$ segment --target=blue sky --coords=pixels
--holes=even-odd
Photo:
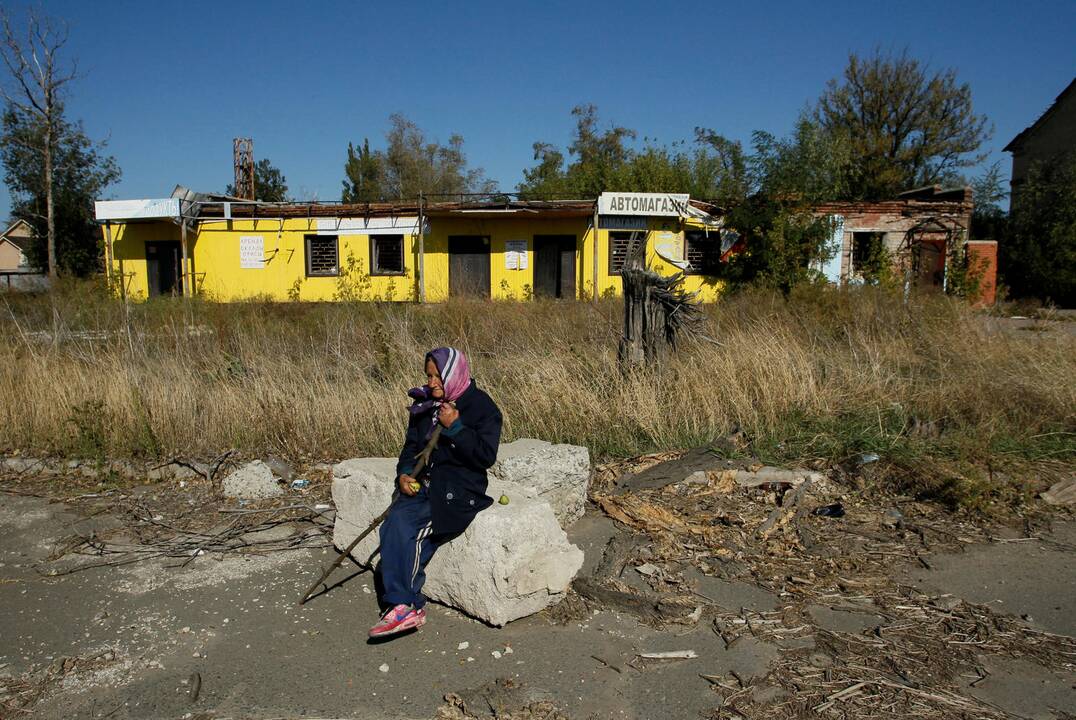
[[[403,112],[438,141],[462,133],[469,160],[510,191],[532,161],[531,144],[538,139],[566,146],[572,130],[571,107],[595,102],[604,122],[627,126],[664,143],[690,138],[698,125],[746,142],[755,128],[786,134],[799,113],[845,65],[849,51],[907,50],[934,68],[953,68],[971,86],[976,110],[987,115],[996,129],[986,149],[1008,172],[1009,156],[1000,149],[1041,113],[1076,74],[1076,2],[802,2],[748,3],[614,2],[468,3],[270,2],[55,1],[42,4],[43,12],[70,23],[69,57],[77,58],[82,76],[72,88],[68,108],[94,138],[105,138],[124,172],[111,197],[164,197],[177,182],[199,190],[221,190],[232,180],[231,141],[237,135],[254,137],[256,158],[267,157],[285,173],[293,196],[338,200],[347,143],[369,137],[373,146],[381,146],[390,112]],[[5,188],[0,193],[0,217],[7,217],[11,203]]]

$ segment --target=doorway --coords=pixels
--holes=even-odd
[[[145,243],[147,269],[148,291],[150,297],[174,295],[182,295],[181,250],[179,241],[153,241]]]
[[[575,277],[577,242],[575,235],[535,235],[534,240],[535,257],[534,280],[534,291],[536,296],[551,298],[574,298],[576,294],[575,285]]]
[[[946,253],[944,240],[921,239],[915,247],[916,283],[920,289],[943,289],[945,280]]]
[[[490,238],[486,236],[450,236],[448,240],[449,260],[449,297],[468,297],[491,298]]]

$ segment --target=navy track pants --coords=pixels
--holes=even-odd
[[[381,581],[383,588],[383,604],[389,607],[402,604],[420,608],[427,602],[421,591],[425,578],[425,567],[439,547],[452,538],[433,536],[432,531],[430,503],[427,489],[424,484],[419,493],[412,497],[399,494],[379,530],[381,547]]]

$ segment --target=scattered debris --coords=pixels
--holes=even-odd
[[[378,668],[380,672],[384,673],[388,673],[390,669],[389,665],[387,663],[383,663]]]
[[[885,511],[882,518],[882,524],[887,527],[901,529],[904,525],[904,517],[900,510],[894,508],[890,508]]]
[[[458,644],[457,649],[458,650],[465,650],[469,648],[469,642],[467,641],[463,641]]]
[[[270,457],[265,460],[265,464],[269,467],[273,474],[283,482],[288,483],[292,481],[294,477],[294,470],[291,464],[282,459],[275,457]]]
[[[637,657],[644,659],[657,660],[690,659],[694,659],[698,657],[697,653],[692,650],[681,650],[677,651],[650,652],[642,653],[638,653]]]
[[[822,517],[840,518],[845,516],[845,510],[843,504],[839,502],[819,507],[812,511],[812,514]]]
[[[875,453],[862,453],[856,456],[855,461],[857,465],[861,466],[877,462],[880,460],[880,456]]]
[[[530,687],[516,678],[500,678],[490,683],[477,688],[446,694],[444,698],[445,702],[436,712],[434,720],[473,720],[493,718],[497,720],[569,720],[554,703],[550,692]]]
[[[709,482],[709,473],[706,471],[696,471],[684,478],[683,482],[687,484],[702,485],[707,485]]]
[[[606,660],[596,655],[591,655],[590,657],[595,660],[599,662],[604,666],[618,673],[622,674],[623,672],[622,668],[619,667],[610,663]]]

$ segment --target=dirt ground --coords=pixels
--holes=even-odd
[[[115,507],[0,492],[0,717],[77,718],[643,718],[904,716],[901,701],[953,709],[965,717],[1073,718],[1076,714],[1076,646],[1069,636],[1076,634],[1076,523],[1062,519],[1027,534],[1004,530],[970,538],[963,551],[886,557],[888,587],[866,593],[851,583],[841,597],[795,594],[796,576],[779,586],[739,573],[714,574],[680,563],[677,576],[701,602],[690,620],[665,623],[570,596],[560,607],[497,629],[431,604],[427,627],[389,642],[369,643],[365,633],[378,614],[371,576],[351,566],[339,569],[335,586],[299,609],[295,602],[334,554],[302,521],[256,530],[258,543],[240,552],[159,556],[110,567],[89,567],[94,557],[60,557],[73,538],[122,534],[127,521]],[[960,671],[935,686],[885,643],[923,653],[922,645],[900,645],[917,622],[937,625]],[[593,508],[568,533],[587,553],[583,575],[593,573],[624,528]],[[870,654],[853,648],[872,643],[893,656],[892,682],[845,659]],[[614,581],[628,593],[653,591],[656,571],[630,563]],[[639,654],[688,650],[697,658],[645,661]],[[965,640],[952,639],[970,623],[992,624],[991,630]],[[221,523],[212,510],[192,505],[206,528]],[[1002,652],[999,638],[1019,638],[1021,652]],[[898,588],[914,605],[882,601]],[[181,505],[184,489],[169,485],[170,498]],[[305,538],[298,545],[321,545],[286,550],[288,538]],[[632,512],[623,501],[612,512]]]

